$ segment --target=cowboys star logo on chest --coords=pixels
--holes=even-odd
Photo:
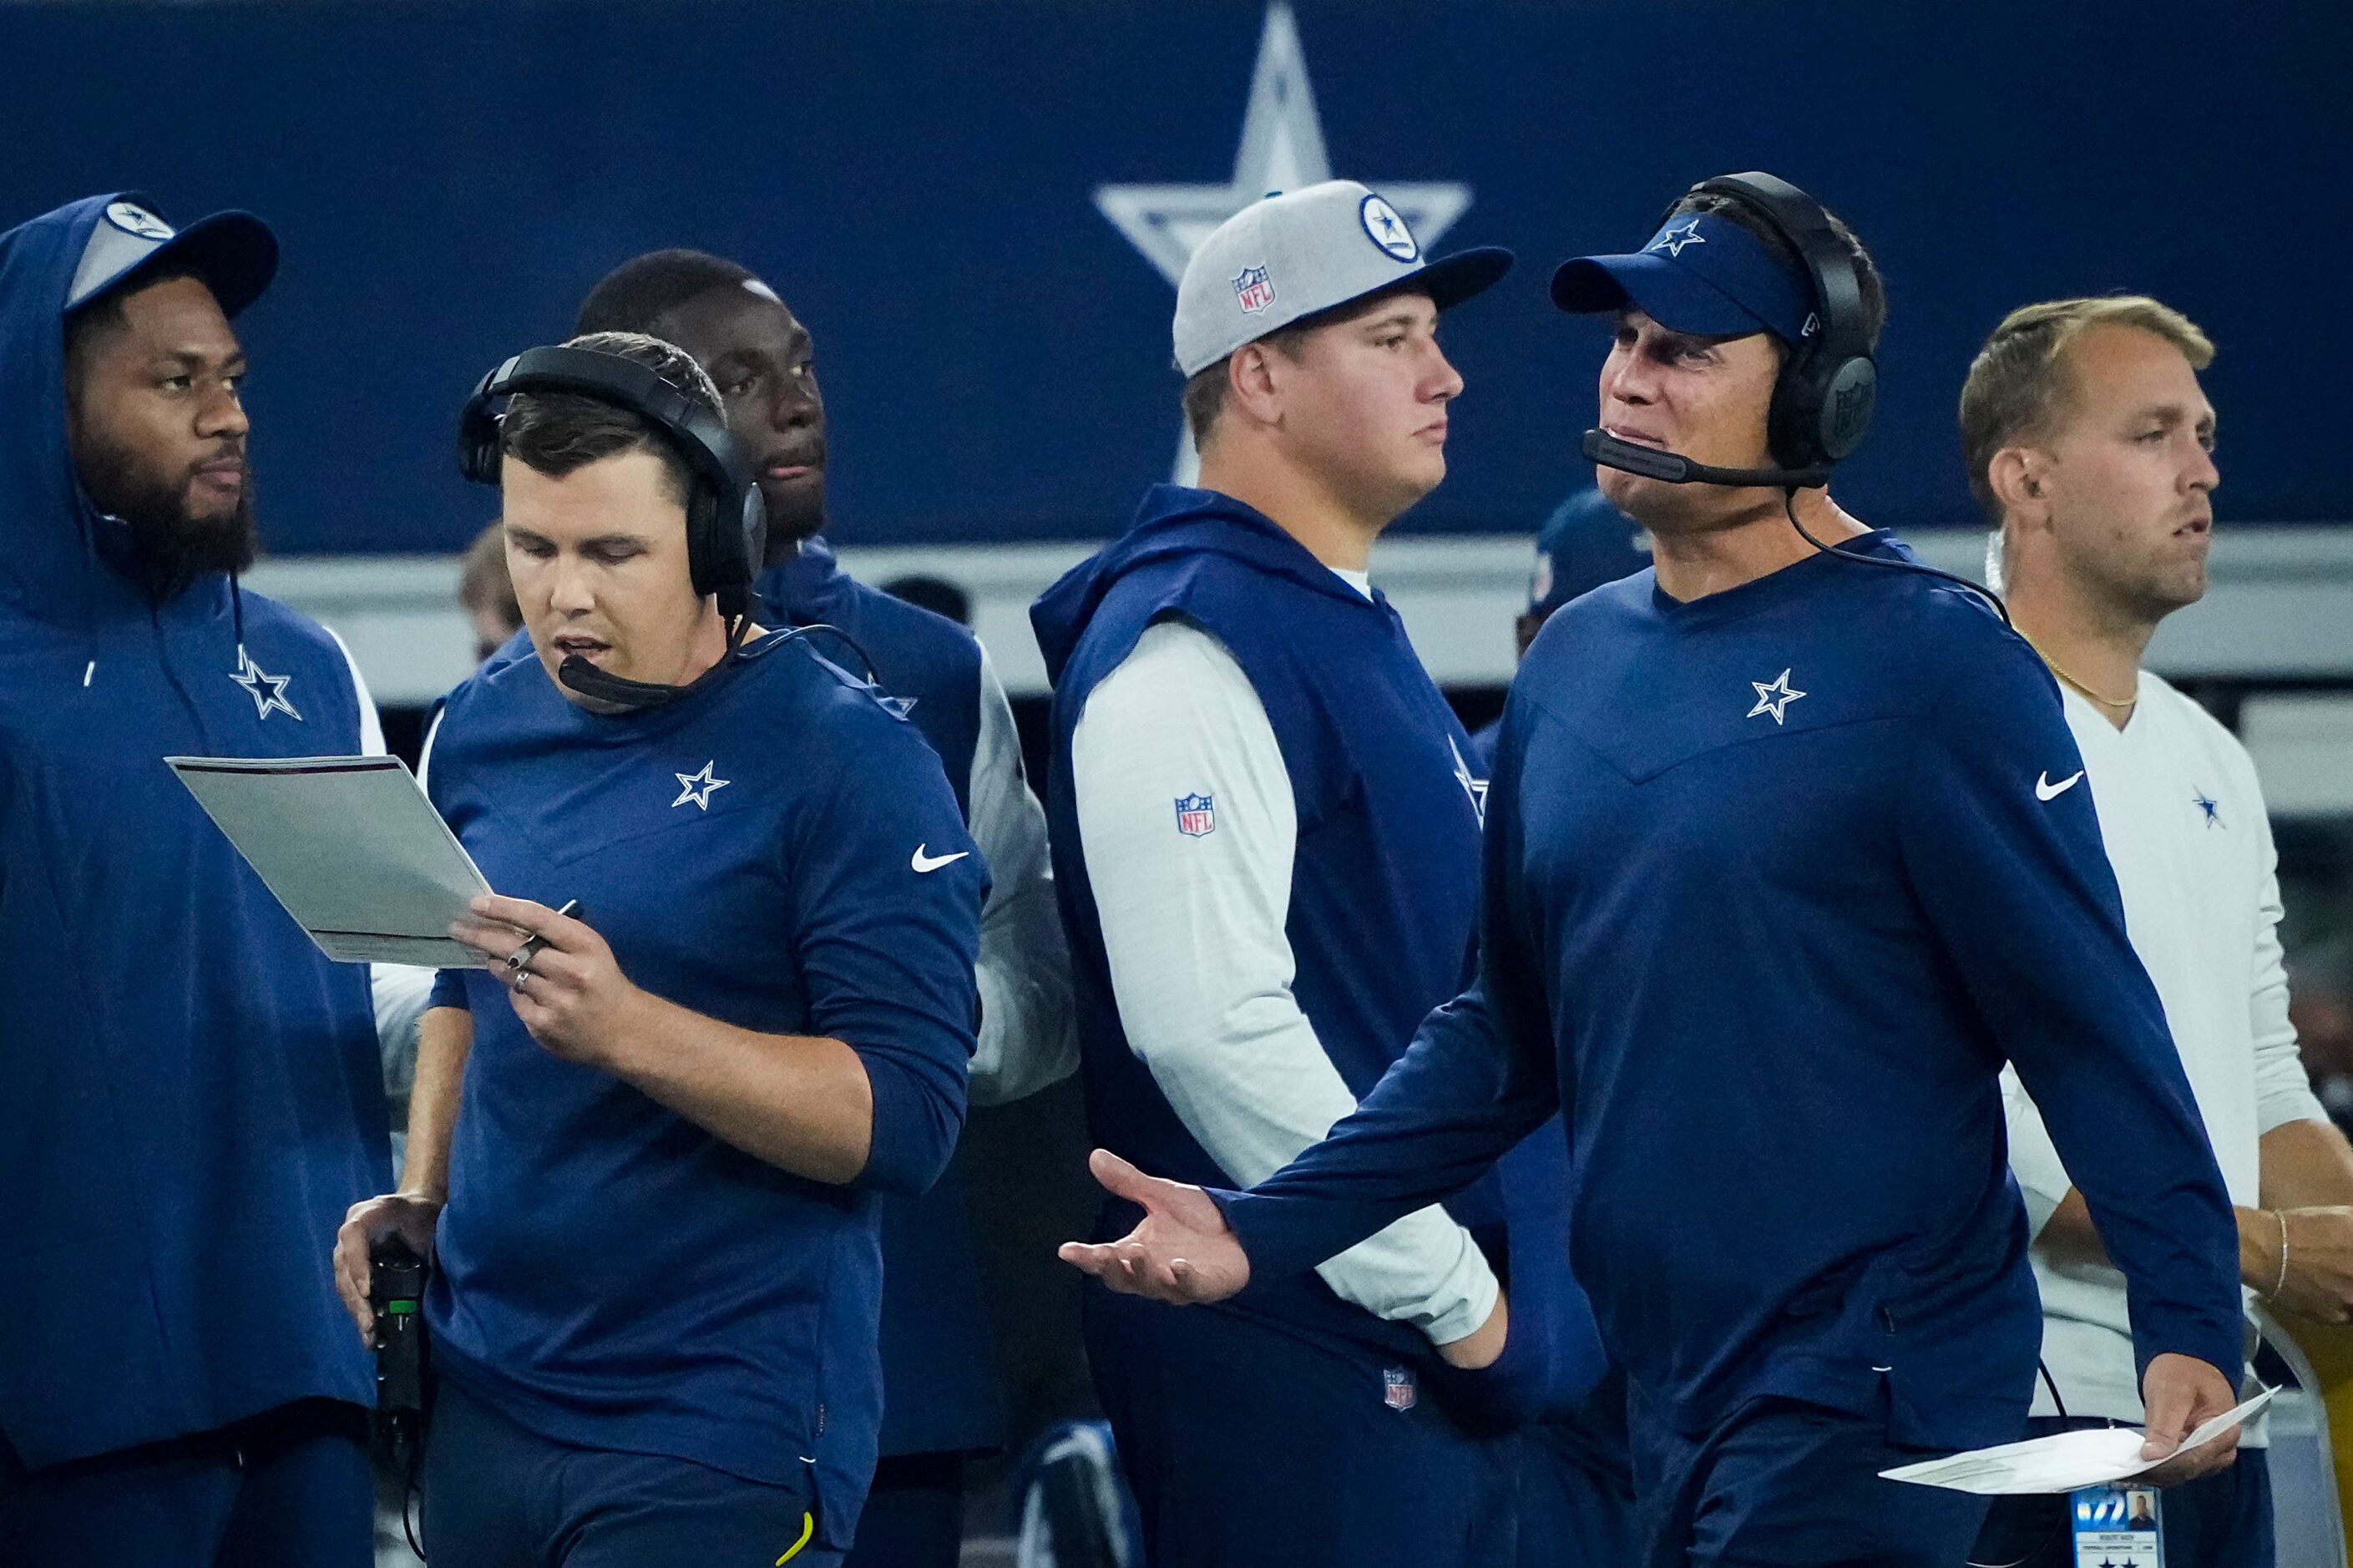
[[[701,811],[708,812],[711,795],[721,788],[727,787],[731,781],[714,776],[715,760],[707,760],[697,773],[673,773],[681,790],[670,805],[674,808],[691,804]]]
[[[1790,704],[1806,697],[1809,693],[1791,685],[1791,668],[1785,668],[1771,682],[1750,680],[1756,695],[1755,705],[1746,710],[1746,717],[1753,718],[1769,714],[1778,728],[1785,722],[1786,710]]]
[[[246,690],[255,702],[258,720],[265,721],[274,712],[282,712],[298,721],[303,717],[284,694],[293,677],[269,674],[252,659],[241,644],[238,649],[238,669],[227,678]]]

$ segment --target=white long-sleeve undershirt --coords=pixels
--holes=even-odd
[[[1261,1182],[1325,1135],[1356,1103],[1291,990],[1296,962],[1285,932],[1297,837],[1296,803],[1277,739],[1261,700],[1229,650],[1205,631],[1177,620],[1149,626],[1127,658],[1092,692],[1073,735],[1071,754],[1078,823],[1122,1024],[1129,1042],[1188,1131],[1236,1184]],[[1411,1215],[1319,1266],[1317,1272],[1338,1296],[1385,1319],[1409,1321],[1440,1345],[1466,1336],[1485,1322],[1500,1293],[1493,1271],[1467,1232],[1435,1205]],[[1177,832],[1176,797],[1211,795],[1215,827],[1197,837]]]
[[[970,1098],[975,1106],[1000,1105],[1044,1089],[1076,1070],[1078,1052],[1067,946],[1053,890],[1045,816],[1023,773],[1018,730],[1002,684],[985,651],[982,656],[977,737],[966,792],[970,833],[991,870],[991,889],[983,908],[976,976],[982,1003],[982,1023],[970,1070]]]
[[[371,994],[385,1091],[394,1116],[390,1134],[396,1180],[404,1163],[406,1107],[413,1085],[419,1021],[427,1006],[436,973],[432,968],[388,963],[370,963]],[[360,754],[371,756],[388,755],[376,702],[346,642],[332,626],[322,626],[338,648],[346,664],[358,711]]]

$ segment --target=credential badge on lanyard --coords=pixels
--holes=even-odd
[[[2119,1483],[2082,1488],[2071,1494],[2071,1521],[2076,1568],[2162,1568],[2160,1491],[2151,1486]]]

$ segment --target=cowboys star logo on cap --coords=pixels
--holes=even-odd
[[[1419,259],[1419,246],[1403,220],[1388,202],[1377,195],[1369,195],[1360,204],[1360,217],[1366,233],[1382,250],[1399,261],[1410,262]]]
[[[1679,258],[1686,246],[1706,244],[1705,237],[1698,233],[1700,219],[1694,218],[1678,227],[1670,226],[1663,229],[1646,249],[1651,250],[1665,250],[1672,256]]]
[[[1226,220],[1196,247],[1180,279],[1171,340],[1177,369],[1189,377],[1238,349],[1302,320],[1396,288],[1408,279],[1441,312],[1472,297],[1500,279],[1510,266],[1510,253],[1489,247],[1428,260],[1395,205],[1358,182],[1330,180],[1254,202]],[[1264,273],[1263,306],[1251,288]]]
[[[1240,307],[1244,312],[1255,314],[1263,311],[1273,303],[1274,293],[1267,269],[1263,266],[1245,268],[1231,280]]]
[[[124,283],[150,274],[161,257],[178,273],[198,278],[210,290],[224,314],[232,318],[260,296],[275,273],[278,244],[267,226],[250,214],[231,211],[213,214],[177,229],[162,218],[145,200],[132,193],[109,198],[92,220],[79,261],[67,288],[64,306],[70,312]]]
[[[143,239],[161,241],[172,238],[176,231],[155,216],[134,203],[116,200],[105,208],[105,217],[117,227]]]

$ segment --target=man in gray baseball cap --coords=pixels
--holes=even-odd
[[[1469,742],[1366,573],[1373,539],[1443,479],[1450,408],[1463,384],[1436,342],[1439,313],[1501,279],[1512,258],[1492,248],[1427,260],[1395,208],[1363,184],[1338,180],[1255,202],[1205,239],[1180,281],[1172,337],[1200,458],[1200,487],[1155,486],[1129,531],[1048,591],[1031,613],[1057,689],[1050,832],[1057,889],[1070,936],[1096,1173],[1110,1191],[1095,1236],[1124,1235],[1137,1216],[1123,1186],[1135,1164],[1219,1188],[1262,1178],[1318,1139],[1404,1049],[1423,1013],[1453,994],[1472,931],[1483,783],[1468,766]],[[1483,1562],[1507,1547],[1514,1516],[1510,1459],[1450,1391],[1497,1360],[1507,1318],[1497,1271],[1472,1230],[1501,1215],[1491,1191],[1420,1211],[1312,1272],[1268,1281],[1248,1304],[1184,1313],[1091,1285],[1085,1311],[1091,1364],[1158,1568]]]
[[[1501,247],[1481,247],[1427,261],[1400,216],[1384,198],[1356,182],[1334,179],[1289,195],[1278,193],[1249,206],[1219,226],[1193,255],[1179,283],[1174,333],[1176,365],[1189,379],[1243,346],[1305,321],[1392,290],[1409,289],[1427,297],[1438,311],[1449,309],[1484,290],[1508,272],[1514,258]]]

